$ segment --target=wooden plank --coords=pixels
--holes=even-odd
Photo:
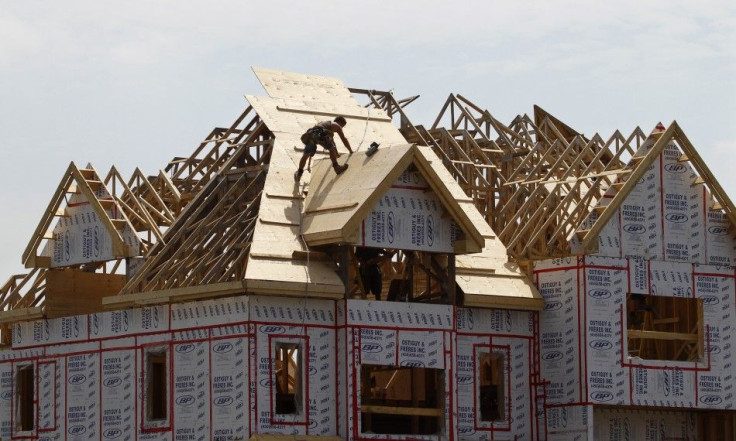
[[[283,199],[294,200],[303,200],[304,198],[305,197],[301,194],[287,194],[271,192],[266,192],[266,196],[269,198]]]
[[[0,311],[0,324],[8,324],[23,321],[28,321],[42,319],[44,315],[42,307],[32,307],[30,308],[24,308],[5,311]]]
[[[90,187],[81,172],[76,167],[72,167],[71,173],[80,189],[82,194],[86,197],[88,201],[100,220],[106,228],[111,238],[112,244],[112,250],[113,256],[120,257],[127,257],[126,251],[127,247],[122,238],[118,229],[112,221],[102,205],[100,203],[94,192]]]
[[[360,112],[366,108],[358,107],[353,111],[344,111],[338,112],[319,110],[312,108],[298,108],[281,105],[277,105],[276,108],[281,111],[286,112],[300,113],[302,114],[326,116],[331,117],[343,116],[347,119],[356,119],[364,121],[372,121],[391,122],[392,118],[385,116],[381,116],[381,112],[374,110],[377,115],[370,115],[369,112]]]
[[[442,409],[414,407],[399,407],[391,406],[369,405],[362,404],[360,408],[361,413],[372,413],[377,414],[398,415],[419,416],[440,417],[443,413]]]
[[[725,213],[732,225],[736,225],[736,208],[726,193],[699,154],[679,126],[675,120],[670,127],[675,129],[675,138],[678,142],[680,146],[690,160],[692,165],[696,170],[700,174],[711,189],[716,199],[724,206]]]
[[[692,341],[698,341],[698,334],[679,333],[656,331],[634,330],[629,328],[628,333],[628,338],[660,340],[669,340]]]
[[[322,206],[318,208],[306,210],[305,214],[321,213],[329,211],[338,211],[345,210],[357,207],[360,204],[357,202],[348,203],[340,204],[329,206]]]
[[[275,225],[289,226],[296,227],[300,227],[299,223],[280,221],[264,219],[263,218],[259,218],[259,222],[266,224]]]
[[[34,266],[38,268],[50,268],[51,264],[51,257],[49,256],[34,256]]]
[[[43,234],[50,226],[53,219],[53,214],[58,210],[72,179],[71,175],[71,171],[75,166],[74,162],[71,162],[64,174],[62,179],[58,186],[47,207],[42,218],[33,234],[31,239],[23,253],[22,260],[26,268],[30,268],[33,266],[30,260],[31,255],[35,255],[36,251],[42,240]]]
[[[152,291],[132,294],[124,294],[102,298],[102,306],[107,309],[117,309],[140,305],[148,305],[208,298],[217,297],[222,297],[245,292],[245,286],[243,281],[221,283],[195,286],[156,291]]]

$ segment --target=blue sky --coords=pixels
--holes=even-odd
[[[288,1],[94,2],[90,1],[44,2],[34,0],[0,4],[0,166],[0,202],[4,208],[0,220],[0,282],[21,271],[21,255],[70,161],[83,165],[89,162],[104,176],[113,164],[128,177],[136,166],[153,175],[175,156],[188,156],[213,127],[229,125],[246,106],[243,94],[264,94],[249,67],[253,66],[338,77],[349,86],[393,91],[397,97],[422,95],[406,109],[414,124],[431,125],[449,93],[460,93],[504,122],[539,105],[588,136],[597,132],[607,139],[617,128],[627,135],[638,125],[648,133],[656,123],[677,120],[732,199],[736,199],[736,174],[732,172],[736,151],[736,9],[734,1],[592,1],[452,2],[442,1],[302,2]]]

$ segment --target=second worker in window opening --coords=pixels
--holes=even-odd
[[[380,300],[382,289],[382,272],[380,263],[384,255],[384,250],[370,247],[357,247],[355,253],[359,263],[359,270],[362,284],[366,294],[373,293],[376,300]]]

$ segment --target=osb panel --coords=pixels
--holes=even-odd
[[[46,274],[46,292],[45,301],[47,318],[52,318],[97,312],[103,310],[101,298],[118,294],[125,284],[125,275],[94,273],[69,269],[67,270],[49,270]]]
[[[303,202],[299,186],[293,179],[295,167],[283,145],[277,141],[274,146],[261,200],[258,223],[256,224],[245,276],[246,281],[284,281],[288,284],[297,283],[309,284],[322,284],[330,287],[343,289],[343,283],[331,266],[327,263],[311,261],[308,269],[306,260],[292,260],[293,252],[298,251],[306,251],[300,236],[300,227],[301,209]],[[287,289],[281,294],[287,294]]]
[[[283,289],[273,294],[290,295],[300,294],[306,296],[312,295],[317,296],[325,292],[344,292],[344,285],[331,262],[315,261],[310,261],[308,267],[306,260],[297,261],[291,260],[282,260],[270,258],[259,258],[250,255],[245,278],[249,291],[253,290],[258,285],[251,283],[262,281],[283,282]]]
[[[305,101],[325,101],[340,102],[346,104],[358,104],[348,89],[340,79],[314,75],[295,73],[257,67],[252,67],[253,71],[270,97],[286,98]]]
[[[531,309],[538,310],[543,308],[543,300],[534,286],[522,277],[512,277],[463,275],[457,274],[456,281],[465,294],[465,306],[489,306],[513,309]]]
[[[383,146],[406,143],[405,139],[381,109],[366,109],[361,106],[329,103],[288,101],[283,99],[247,95],[246,98],[264,122],[275,135],[276,139],[288,147],[303,147],[299,137],[309,128],[322,121],[331,120],[340,115],[346,117],[347,125],[342,129],[345,135],[354,151],[363,143],[361,150],[365,150],[371,142],[375,141]],[[337,136],[336,143],[339,152],[347,152]],[[294,137],[285,137],[281,134],[297,135]]]
[[[357,224],[347,225],[350,220],[356,221],[356,217],[360,212],[369,211],[412,161],[411,145],[403,145],[379,150],[369,158],[363,153],[354,154],[348,159],[349,168],[339,176],[335,174],[329,163],[320,162],[313,172],[310,182],[310,192],[305,202],[304,235],[310,235],[342,231],[344,236],[351,232],[343,230],[347,227],[353,230],[357,229]]]
[[[273,148],[269,172],[266,178],[259,213],[259,219],[255,229],[250,253],[273,254],[285,258],[291,258],[293,251],[303,249],[299,235],[300,214],[302,201],[298,186],[292,178],[294,170],[289,157],[280,143],[276,143]]]

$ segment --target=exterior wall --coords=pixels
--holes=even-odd
[[[736,339],[733,325],[736,285],[734,268],[711,266],[590,256],[545,262],[536,267],[535,280],[545,301],[545,310],[540,317],[541,339],[541,376],[550,382],[547,388],[547,406],[563,405],[568,409],[565,418],[549,413],[549,434],[579,430],[581,435],[591,419],[577,416],[581,408],[591,405],[648,406],[708,409],[732,409],[734,404],[732,391],[736,383],[732,370],[733,351],[730,343]],[[703,298],[705,356],[701,362],[685,362],[645,360],[629,356],[626,337],[625,300],[628,292],[657,295]],[[571,412],[577,417],[570,419]]]
[[[589,440],[589,424],[593,407],[587,397],[588,393],[585,378],[586,368],[584,324],[584,296],[579,295],[582,288],[582,259],[573,257],[540,263],[535,268],[535,283],[545,301],[545,309],[540,315],[540,367],[542,379],[548,382],[545,388],[548,440]]]
[[[697,417],[695,412],[671,410],[640,410],[607,408],[594,410],[594,439],[598,441],[668,440],[677,441],[693,440],[698,439],[698,433],[696,429]]]
[[[535,379],[533,366],[536,358],[533,353],[534,349],[534,332],[536,328],[536,313],[505,310],[461,309],[458,313],[454,372],[456,372],[457,390],[455,394],[458,405],[457,432],[461,440],[528,440],[537,439],[535,435],[544,430],[535,419],[535,411],[536,395],[534,385]],[[505,377],[506,397],[507,421],[490,423],[481,421],[478,401],[479,395],[478,380],[480,376],[478,364],[478,352],[501,352],[507,359]]]
[[[533,440],[543,420],[534,420],[535,380],[533,375],[535,314],[527,312],[454,308],[450,306],[353,300],[342,302],[272,297],[244,297],[149,307],[16,324],[13,329],[13,349],[0,352],[0,438],[36,438],[40,440],[217,440],[246,439],[255,433],[338,435],[345,439]],[[391,436],[360,433],[360,367],[362,363],[439,368],[444,371],[444,436]],[[276,415],[273,363],[276,342],[303,344],[304,352],[305,411],[297,415]],[[479,351],[501,352],[506,358],[505,377],[507,418],[505,422],[483,423],[477,414],[478,369],[475,361]],[[168,351],[168,419],[154,424],[146,421],[146,354],[151,351]],[[21,433],[13,430],[16,420],[15,377],[18,367],[30,364],[35,368],[36,421],[34,431]]]
[[[384,439],[385,435],[361,433],[360,369],[362,364],[397,366],[409,366],[441,369],[445,370],[444,395],[449,398],[445,401],[446,410],[443,424],[450,434],[457,423],[449,418],[454,402],[452,375],[452,342],[454,323],[453,306],[348,300],[347,328],[348,340],[353,343],[347,348],[348,366],[348,426],[351,430],[348,434],[347,440]],[[407,435],[394,437],[392,439],[437,439],[436,436]]]
[[[697,175],[690,163],[677,161],[684,154],[674,141],[665,147],[627,197],[599,235],[599,249],[596,255],[615,258],[638,257],[645,260],[652,260],[722,266],[736,266],[736,241],[729,222],[722,211],[711,209],[715,201],[705,185],[695,184]],[[593,210],[580,229],[590,228],[599,215]],[[606,206],[614,196],[616,190],[610,188],[599,204]],[[573,237],[570,244],[574,252],[581,253],[579,238]],[[642,146],[637,154],[644,155],[653,145],[651,138]]]
[[[545,309],[540,318],[540,349],[542,378],[550,382],[546,390],[549,439],[623,439],[624,429],[637,434],[629,439],[641,439],[650,431],[651,417],[666,423],[674,412],[649,415],[626,410],[626,406],[643,406],[697,409],[731,409],[734,405],[733,389],[736,384],[732,371],[736,285],[736,243],[723,212],[710,210],[713,199],[704,185],[693,185],[697,176],[689,162],[679,162],[682,152],[673,141],[661,153],[599,235],[598,254],[539,262],[535,266],[535,282],[545,300]],[[653,361],[629,356],[627,335],[626,298],[628,293],[703,299],[704,360],[697,362]],[[603,412],[598,405],[623,406],[614,412]],[[598,216],[595,211],[580,229],[589,228]],[[650,139],[638,154],[644,154],[654,144]],[[600,203],[605,206],[613,197],[612,189]],[[687,417],[695,427],[694,412],[688,412]],[[570,242],[573,249],[580,245],[576,237]]]

